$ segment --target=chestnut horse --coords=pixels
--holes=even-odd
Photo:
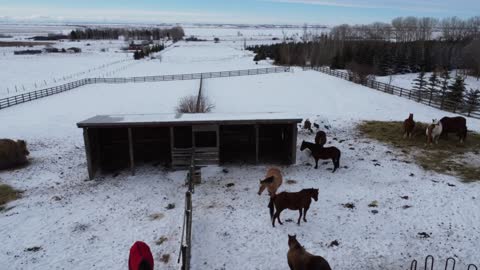
[[[462,117],[444,117],[439,121],[442,125],[443,129],[442,131],[442,135],[448,136],[448,133],[456,133],[459,138],[461,143],[463,143],[466,138],[467,134],[466,118]]]
[[[403,124],[404,130],[404,138],[411,138],[413,134],[413,131],[415,127],[415,122],[413,119],[413,115],[414,114],[410,113],[409,118],[405,119]]]
[[[281,226],[283,224],[280,219],[280,214],[284,209],[297,210],[299,211],[299,217],[297,223],[299,226],[302,215],[302,209],[303,211],[303,218],[304,222],[307,222],[306,217],[307,212],[310,206],[312,197],[316,201],[318,201],[318,189],[304,189],[299,192],[295,192],[291,193],[287,192],[282,192],[278,194],[271,197],[269,205],[270,210],[270,214],[272,221],[272,226],[275,227],[275,219],[277,219]]]
[[[339,165],[341,154],[341,153],[339,149],[335,147],[323,147],[322,145],[318,145],[310,142],[302,141],[301,147],[300,150],[302,151],[307,148],[312,152],[312,156],[314,157],[315,161],[315,169],[319,168],[318,167],[318,160],[321,159],[332,159],[334,166],[332,173],[333,173],[339,168],[340,164]]]
[[[331,270],[328,262],[324,258],[320,256],[316,256],[306,251],[304,247],[300,244],[296,238],[296,235],[288,235],[288,242],[289,250],[287,253],[287,260],[290,270]]]
[[[282,175],[280,170],[277,168],[269,168],[267,172],[266,176],[264,180],[260,180],[260,185],[258,193],[260,196],[266,187],[270,196],[277,194],[276,193],[276,192],[281,185],[283,181]]]
[[[442,124],[441,122],[436,120],[437,119],[433,119],[432,122],[432,124],[428,125],[427,129],[426,130],[427,141],[427,145],[431,145],[433,141],[436,144],[438,144],[438,140],[441,134],[443,129]]]

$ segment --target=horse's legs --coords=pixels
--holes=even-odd
[[[315,158],[315,164],[316,164],[314,168],[317,169],[318,169],[318,159]]]
[[[300,208],[299,211],[299,217],[297,223],[299,226],[300,224],[300,223],[302,215],[302,208]]]
[[[280,219],[280,216],[281,210],[278,211],[277,219],[280,225],[284,225],[283,224]]]
[[[334,173],[336,171],[337,167],[336,159],[334,158],[332,158],[332,160],[334,167],[332,173]]]
[[[303,218],[304,222],[307,222],[306,217],[307,212],[309,208],[310,207],[305,207],[304,210]]]
[[[275,220],[277,217],[279,212],[277,210],[273,216],[272,221],[272,226],[275,227]]]

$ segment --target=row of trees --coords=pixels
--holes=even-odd
[[[334,69],[353,69],[353,71],[384,76],[394,74],[402,74],[421,71],[431,72],[439,68],[446,69],[468,69],[472,75],[480,77],[480,41],[438,41],[440,40],[405,42],[375,41],[337,41],[332,36],[322,35],[316,41],[303,43],[286,43],[270,45],[257,45],[246,48],[256,53],[254,62],[268,58],[273,59],[275,63],[280,65],[319,66],[328,66]]]
[[[147,45],[141,50],[136,50],[133,55],[134,59],[137,60],[142,59],[149,56],[150,54],[162,51],[165,47],[163,44],[156,44],[152,46],[148,45]]]
[[[480,105],[480,89],[467,89],[464,77],[457,75],[452,82],[451,80],[450,73],[446,70],[439,72],[433,72],[428,79],[427,79],[424,71],[421,71],[413,83],[413,89],[417,91],[417,101],[421,101],[423,99],[427,99],[431,100],[440,97],[443,101],[448,100],[448,103],[442,104],[442,106],[450,110],[455,110],[458,108],[463,108],[466,112],[470,113],[479,109]]]
[[[179,26],[169,28],[145,28],[137,29],[115,28],[93,28],[79,29],[71,31],[69,38],[73,40],[84,39],[117,39],[122,36],[127,39],[144,40],[154,40],[169,39],[175,41],[181,40],[185,34],[183,28]]]
[[[361,25],[351,25],[345,24],[334,27],[331,32],[334,38],[338,40],[381,40],[403,42],[422,41],[438,39],[454,41],[466,39],[477,38],[480,36],[480,16],[476,16],[468,19],[463,19],[456,17],[449,17],[441,20],[430,17],[424,17],[420,18],[414,17],[398,17],[393,19],[390,23],[376,22],[371,24]]]

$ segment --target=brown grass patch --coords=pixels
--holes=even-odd
[[[3,210],[5,206],[4,205],[11,201],[15,200],[21,197],[21,192],[17,190],[16,190],[10,186],[5,184],[0,184],[0,211]]]
[[[403,139],[403,122],[398,122],[366,121],[358,125],[359,131],[367,137],[393,146],[401,150],[402,153],[413,157],[417,164],[426,170],[435,171],[441,173],[460,177],[463,181],[467,182],[480,181],[480,166],[467,162],[472,159],[472,155],[477,156],[480,161],[480,155],[479,151],[480,143],[480,134],[469,132],[465,143],[461,144],[455,134],[450,134],[448,139],[441,138],[438,145],[427,146],[426,141],[425,130],[428,124],[422,123],[417,123],[413,135],[411,139]]]

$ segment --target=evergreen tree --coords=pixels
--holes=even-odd
[[[425,79],[425,72],[422,70],[418,75],[413,84],[414,84],[413,89],[416,90],[418,101],[421,101],[423,95],[424,95],[427,84],[427,82]]]
[[[469,117],[470,115],[470,113],[479,109],[480,105],[480,91],[479,89],[473,90],[475,89],[471,89],[466,93],[465,98],[465,100],[468,112]]]
[[[456,76],[454,83],[449,86],[448,91],[446,97],[449,102],[450,103],[448,107],[451,109],[455,110],[460,104],[462,104],[463,99],[465,90],[466,90],[464,79],[460,76]]]
[[[436,72],[433,72],[429,79],[428,84],[428,89],[430,93],[434,93],[438,92],[440,85],[440,81],[438,76]]]

